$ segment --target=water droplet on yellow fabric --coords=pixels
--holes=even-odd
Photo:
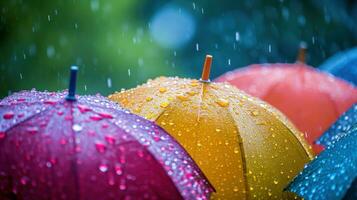
[[[187,101],[188,100],[188,96],[182,95],[178,95],[177,98],[182,101]]]
[[[169,105],[169,102],[162,102],[160,105],[160,107],[165,108]]]
[[[161,93],[164,93],[168,90],[166,88],[162,87],[160,88],[159,89],[160,94]]]
[[[255,110],[256,111],[252,111],[251,114],[254,116],[258,116],[259,112]]]
[[[225,99],[221,98],[220,98],[215,102],[222,107],[227,107],[229,105],[229,101]]]

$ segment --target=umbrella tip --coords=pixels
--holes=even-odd
[[[307,43],[303,41],[301,41],[299,45],[299,50],[297,58],[297,62],[301,63],[305,63],[306,59],[305,60],[307,48]]]
[[[211,56],[213,55],[206,55],[206,56],[203,68],[202,75],[200,81],[205,82],[210,82],[209,75],[210,77],[210,71],[213,57]]]
[[[66,98],[67,101],[74,101],[76,100],[75,96],[76,84],[78,68],[77,66],[71,66],[70,71],[70,80],[69,85],[68,94]]]

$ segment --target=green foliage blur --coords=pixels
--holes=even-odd
[[[129,88],[145,82],[147,79],[162,75],[167,76],[199,77],[204,56],[208,53],[214,55],[213,78],[227,71],[253,63],[276,62],[294,62],[300,41],[307,41],[309,49],[308,63],[317,66],[334,53],[357,45],[357,33],[356,29],[357,5],[356,1],[303,0],[256,0],[234,1],[225,0],[217,1],[189,1],[179,0],[169,1],[148,0],[53,0],[49,1],[29,0],[1,0],[0,8],[0,98],[20,90],[35,88],[39,90],[57,91],[67,88],[69,65],[76,65],[80,66],[78,92],[82,94],[90,94],[99,93],[107,95],[122,88]],[[153,17],[167,6],[173,6],[180,11],[188,12],[195,24],[195,32],[188,42],[179,47],[169,48],[163,46],[153,39],[150,27]],[[176,21],[168,21],[173,27]]]

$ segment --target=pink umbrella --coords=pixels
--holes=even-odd
[[[208,199],[213,189],[197,166],[181,146],[162,129],[153,123],[128,112],[101,96],[74,96],[75,76],[77,69],[72,67],[71,84],[69,94],[65,99],[65,93],[39,92],[34,90],[17,93],[2,100],[0,106],[0,199],[81,199],[86,200],[97,199]]]

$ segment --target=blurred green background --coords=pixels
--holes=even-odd
[[[295,62],[298,44],[303,40],[308,44],[308,64],[317,66],[334,53],[357,45],[357,1],[351,0],[256,0],[234,1],[225,0],[215,1],[192,1],[176,0],[172,1],[144,0],[54,0],[49,1],[31,0],[1,0],[0,5],[1,12],[0,25],[0,98],[20,90],[35,88],[42,90],[58,91],[67,87],[68,72],[70,64],[80,66],[78,89],[80,94],[90,94],[99,93],[107,95],[122,88],[129,88],[145,82],[149,78],[163,75],[170,76],[199,77],[204,56],[208,53],[214,56],[212,74],[213,78],[227,71],[253,63],[276,62]]]

